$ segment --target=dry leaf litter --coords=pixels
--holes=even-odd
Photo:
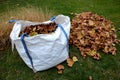
[[[48,34],[54,32],[57,26],[55,22],[54,22],[47,24],[43,24],[33,25],[27,26],[23,31],[22,29],[19,35],[20,36],[24,33],[29,34],[27,35],[33,36],[39,34]]]
[[[112,55],[116,55],[116,49],[115,44],[118,43],[117,35],[115,33],[115,28],[113,24],[110,20],[108,20],[103,17],[98,15],[91,12],[84,12],[80,14],[78,14],[72,19],[71,26],[72,24],[71,29],[69,43],[69,44],[74,45],[80,50],[82,56],[84,56],[84,57],[88,55],[88,56],[92,56],[94,59],[98,60],[102,57],[101,56],[98,52],[98,50],[102,50],[103,52],[107,54],[111,53]]]

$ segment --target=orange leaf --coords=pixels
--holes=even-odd
[[[63,70],[58,70],[58,74],[62,74],[63,72]]]
[[[60,64],[59,63],[56,67],[58,71],[58,74],[62,74],[62,72],[64,68],[64,66]]]
[[[70,58],[68,58],[67,61],[69,67],[72,67],[74,63],[74,61]]]
[[[64,68],[64,66],[60,64],[59,64],[55,67],[59,70],[63,70]]]

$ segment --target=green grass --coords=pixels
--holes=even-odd
[[[70,50],[71,56],[74,55],[78,57],[79,61],[75,63],[73,67],[71,68],[70,69],[64,61],[63,65],[65,66],[65,70],[64,70],[62,75],[58,75],[57,72],[58,71],[54,68],[44,71],[35,73],[33,73],[33,71],[27,67],[18,54],[16,50],[13,55],[12,51],[9,48],[5,51],[1,51],[0,54],[0,80],[88,80],[88,77],[91,76],[93,77],[93,80],[120,80],[120,50],[119,45],[116,45],[117,49],[117,55],[115,56],[110,55],[100,52],[102,56],[102,57],[100,61],[97,61],[89,57],[83,58],[80,54],[80,53],[74,46],[70,46]],[[61,14],[67,15],[71,17],[72,18],[73,16],[69,13],[79,13],[87,11],[90,11],[96,13],[105,17],[113,22],[117,29],[120,27],[119,22],[120,24],[120,1],[118,0],[50,0],[52,1],[48,0],[4,0],[0,1],[0,19],[2,15],[9,10],[13,10],[18,7],[28,7],[28,5],[31,5],[39,8],[46,9],[46,8],[54,12],[56,15]],[[119,40],[120,38],[120,31],[118,31],[117,33]]]

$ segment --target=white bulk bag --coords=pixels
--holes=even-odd
[[[70,32],[70,18],[67,16],[61,15],[57,15],[56,18],[49,21],[43,22],[33,22],[21,20],[17,20],[14,25],[10,35],[11,40],[12,44],[12,49],[14,48],[14,44],[20,56],[27,65],[29,67],[35,72],[45,70],[55,66],[60,63],[67,59],[69,55],[68,54],[68,40]],[[45,24],[53,22],[51,21],[55,21],[56,22],[58,26],[54,32],[50,34],[40,34],[33,36],[28,36],[22,35],[20,38],[19,35],[20,31],[24,29],[25,29],[26,26],[41,24]]]

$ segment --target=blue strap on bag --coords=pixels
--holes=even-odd
[[[52,16],[54,17],[50,18],[50,22],[51,21],[55,20],[56,16]]]
[[[33,61],[31,56],[30,55],[25,42],[24,39],[25,35],[26,36],[28,37],[29,36],[25,33],[21,35],[21,41],[25,50],[25,52],[29,59],[33,69],[35,71],[33,64]]]
[[[20,39],[22,43],[25,50],[25,52],[29,59],[33,69],[35,71],[33,64],[33,61],[31,56],[30,55],[25,42],[24,39],[25,36],[29,37],[28,36],[25,32],[24,34],[22,34]],[[19,20],[9,20],[9,23],[17,22]]]
[[[67,44],[68,42],[68,38],[67,34],[61,24],[58,24],[58,28],[59,26],[60,28],[63,32],[66,38]]]
[[[9,20],[9,23],[17,22],[19,20]]]
[[[63,32],[66,38],[68,51],[69,51],[69,46],[67,33],[65,31],[62,25],[60,24],[58,24],[58,28],[59,26],[60,28]]]
[[[61,28],[60,29],[63,31],[63,32],[66,38],[67,44],[68,42],[68,38],[67,34],[64,29],[62,25],[60,24],[56,25]],[[54,21],[56,17],[57,16],[52,16],[54,17],[50,18],[50,21]]]

